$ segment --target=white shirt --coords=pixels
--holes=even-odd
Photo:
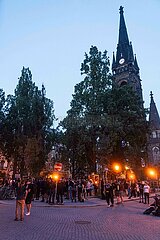
[[[144,191],[144,193],[149,193],[150,191],[150,186],[148,185],[144,185],[143,189]]]

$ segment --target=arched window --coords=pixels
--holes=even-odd
[[[155,164],[159,163],[160,161],[160,151],[159,147],[153,147],[152,150],[153,160]]]

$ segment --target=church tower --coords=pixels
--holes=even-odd
[[[148,141],[148,155],[149,163],[152,165],[160,165],[160,119],[155,102],[154,101],[152,91],[150,95],[151,97],[150,107],[149,116],[149,125],[150,133]]]
[[[143,105],[143,99],[142,92],[141,81],[139,73],[139,69],[136,56],[133,53],[132,43],[130,42],[129,41],[128,35],[123,13],[124,13],[123,8],[124,7],[120,6],[120,15],[119,34],[116,55],[113,53],[112,71],[113,75],[113,80],[116,85],[121,86],[128,84],[133,87],[139,97]]]

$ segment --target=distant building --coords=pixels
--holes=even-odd
[[[128,84],[133,87],[133,88],[136,92],[140,98],[143,106],[143,99],[141,81],[140,77],[139,68],[136,55],[134,55],[133,51],[132,44],[129,40],[127,30],[123,13],[124,13],[123,8],[124,7],[120,6],[120,16],[119,31],[119,35],[116,53],[117,54],[113,53],[112,71],[114,81],[118,86],[122,86]],[[149,164],[154,165],[159,165],[160,163],[160,120],[156,105],[153,98],[153,94],[151,92],[151,99],[149,115],[149,121],[150,133],[148,137],[148,144],[147,148],[148,152],[148,160]]]
[[[148,140],[148,155],[149,163],[152,165],[160,165],[160,119],[155,102],[154,101],[152,91],[151,93],[151,100],[150,104],[149,119],[150,134]]]

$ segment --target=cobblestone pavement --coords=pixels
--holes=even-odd
[[[152,240],[160,240],[160,218],[158,217],[143,215],[143,211],[147,208],[147,205],[138,202],[138,200],[125,202],[124,205],[116,205],[112,208],[107,208],[106,201],[94,198],[87,201],[84,205],[79,203],[75,204],[68,202],[61,206],[50,206],[45,203],[42,203],[38,201],[34,201],[30,216],[25,216],[24,222],[19,221],[17,222],[13,221],[15,208],[15,200],[7,201],[0,201],[0,239],[7,240],[81,240]]]

